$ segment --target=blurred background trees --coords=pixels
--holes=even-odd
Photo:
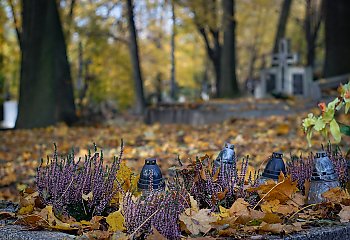
[[[302,64],[313,66],[315,78],[350,73],[349,22],[346,18],[350,5],[347,0],[299,0],[289,1],[269,0],[144,0],[140,1],[122,0],[49,0],[50,4],[56,4],[60,23],[64,35],[63,44],[55,27],[49,25],[44,20],[47,15],[53,18],[54,11],[40,16],[33,15],[42,23],[37,33],[28,33],[52,44],[52,55],[41,51],[44,46],[34,39],[23,39],[32,20],[27,19],[25,8],[29,2],[39,3],[41,0],[5,0],[0,2],[0,84],[1,98],[8,97],[19,99],[19,93],[25,100],[20,102],[20,110],[18,126],[29,120],[25,115],[34,114],[31,103],[33,94],[44,94],[50,81],[55,81],[56,76],[47,74],[48,65],[55,65],[56,72],[65,75],[64,79],[71,79],[77,113],[81,115],[85,106],[98,106],[103,102],[110,102],[119,110],[132,109],[139,113],[149,103],[163,101],[171,101],[182,95],[188,100],[198,100],[202,89],[208,89],[209,94],[214,97],[235,97],[244,94],[247,80],[258,78],[260,69],[270,66],[270,55],[275,48],[277,39],[284,37],[291,38],[292,49],[300,54]],[[67,120],[55,108],[51,109],[58,117],[47,122]],[[30,55],[21,45],[28,40]],[[130,11],[133,4],[134,31],[132,25]],[[64,64],[64,52],[66,50],[68,62]],[[57,86],[54,95],[63,96],[59,91]],[[69,111],[75,108],[70,104]],[[24,74],[28,70],[31,74]]]

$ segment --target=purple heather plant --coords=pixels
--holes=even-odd
[[[45,205],[52,205],[57,214],[69,215],[75,217],[78,221],[83,219],[88,220],[97,215],[101,215],[107,208],[112,198],[121,188],[114,188],[114,181],[116,181],[116,175],[119,168],[123,152],[123,141],[122,143],[119,157],[114,157],[114,160],[110,168],[103,165],[103,155],[102,150],[99,154],[95,145],[95,152],[92,156],[90,149],[83,164],[80,164],[81,159],[75,160],[74,150],[64,158],[59,159],[56,146],[55,144],[53,159],[47,158],[46,166],[43,166],[43,159],[37,170],[36,182],[39,194]]]
[[[188,196],[185,190],[180,191],[172,189],[165,192],[154,191],[144,196],[142,196],[134,201],[132,193],[125,193],[123,200],[123,213],[125,220],[125,226],[129,235],[130,233],[133,237],[137,236],[141,238],[145,238],[152,233],[152,226],[164,236],[168,239],[181,239],[181,232],[179,224],[179,216],[185,209],[189,207],[188,200],[183,196]]]
[[[241,169],[239,172],[236,166],[238,160],[234,159],[233,164],[221,164],[217,167],[210,158],[207,156],[201,159],[196,158],[196,162],[189,167],[178,171],[180,177],[183,179],[184,185],[187,190],[197,201],[200,208],[210,208],[215,211],[218,210],[219,205],[226,207],[230,207],[236,198],[248,198],[250,197],[245,190],[244,185],[248,167],[249,157],[243,159]],[[225,192],[226,192],[224,199],[218,199],[219,194]],[[250,183],[254,184],[256,181],[251,179]]]
[[[291,174],[292,181],[297,181],[298,183],[297,187],[303,192],[306,190],[304,185],[306,181],[310,181],[313,169],[314,163],[314,157],[312,153],[306,158],[294,156],[291,156],[291,160],[287,164],[287,174]],[[342,152],[338,146],[333,151],[331,144],[328,144],[326,151],[329,157],[333,164],[339,180],[341,187],[345,187],[349,179],[348,171],[347,166],[347,160],[343,156]],[[322,148],[324,150],[323,145]]]
[[[338,176],[339,182],[341,186],[341,187],[345,188],[348,181],[349,181],[348,168],[347,161],[343,155],[341,150],[339,146],[336,146],[334,150],[333,149],[331,144],[329,143],[328,142],[327,149],[326,153],[327,151],[328,156],[332,162],[334,166],[336,172]]]
[[[295,156],[291,156],[291,159],[286,165],[287,174],[291,176],[292,181],[297,181],[297,185],[298,189],[304,193],[305,193],[305,183],[306,181],[310,181],[313,169],[313,158],[312,154],[307,157],[308,158],[303,158],[303,156],[298,157],[294,155]]]

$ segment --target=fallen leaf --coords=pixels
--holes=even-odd
[[[195,211],[189,208],[179,216],[180,221],[184,223],[188,231],[192,234],[197,235],[200,233],[207,233],[212,227],[211,223],[215,222],[217,219],[216,217],[211,215],[211,210],[209,209],[202,209],[198,211]]]
[[[276,214],[272,213],[266,213],[264,217],[262,218],[262,222],[263,221],[270,224],[281,223],[282,223],[282,219]]]
[[[113,232],[120,231],[121,231],[125,230],[124,223],[124,217],[121,212],[121,210],[119,210],[109,214],[106,218],[106,220],[109,226],[109,230]]]
[[[342,206],[342,210],[340,211],[338,215],[339,215],[341,223],[342,222],[349,222],[350,220],[350,206]]]
[[[63,222],[56,217],[53,212],[53,208],[50,204],[43,209],[41,211],[38,215],[48,222],[49,226],[49,228],[60,230],[74,230],[78,229],[74,227],[74,228],[69,225],[71,224],[65,223]]]
[[[269,232],[277,234],[281,233],[283,230],[283,225],[281,223],[271,224],[266,223],[262,223],[260,228],[258,229],[264,232]]]
[[[147,240],[167,240],[167,238],[166,238],[160,233],[159,232],[153,225],[152,227],[152,234],[147,237]]]
[[[344,190],[339,187],[335,187],[337,188],[333,188],[322,194],[322,196],[328,200],[328,201],[333,202],[340,203],[345,200],[345,201],[350,199],[350,196],[348,192]]]
[[[19,211],[18,210],[18,214],[23,215],[32,213],[34,209],[34,205],[26,205],[28,206],[21,207]]]

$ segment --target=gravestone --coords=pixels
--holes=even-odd
[[[16,121],[18,112],[18,105],[17,101],[13,100],[9,100],[11,101],[6,101],[4,102],[3,111],[3,116],[4,114],[2,125],[3,128],[14,128],[15,126]]]
[[[260,82],[256,86],[254,92],[255,98],[263,98],[267,96],[272,93],[284,94],[286,95],[303,96],[301,97],[316,99],[320,97],[318,88],[315,88],[315,85],[312,80],[312,69],[309,67],[305,67],[295,66],[298,62],[298,58],[297,54],[290,53],[290,42],[286,39],[282,39],[279,44],[279,50],[277,54],[272,55],[272,67],[262,70],[260,75]]]

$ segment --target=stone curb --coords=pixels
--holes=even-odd
[[[4,226],[0,226],[0,240],[54,240],[67,240],[76,239],[76,236],[75,236],[60,232],[48,231],[32,231],[28,230],[24,227],[17,225],[8,225]]]

